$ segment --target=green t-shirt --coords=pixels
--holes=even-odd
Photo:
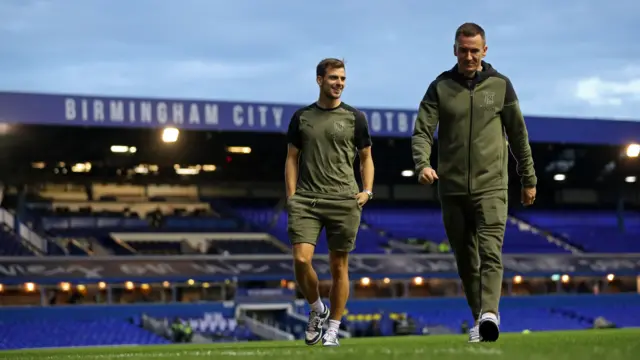
[[[360,191],[355,178],[354,163],[358,151],[372,145],[368,124],[365,115],[356,109],[344,103],[333,109],[322,109],[316,103],[299,109],[293,115],[288,128],[288,142],[300,150],[299,167],[299,176],[295,193],[314,196],[337,198],[351,198]]]

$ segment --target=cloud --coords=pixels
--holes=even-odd
[[[640,103],[640,67],[631,67],[622,72],[627,76],[616,79],[604,79],[600,76],[593,76],[579,80],[575,87],[575,97],[580,100],[594,106],[607,106],[618,107],[637,102]]]
[[[204,0],[141,0],[115,3],[108,0],[0,0],[0,47],[2,90],[52,92],[73,92],[128,96],[184,97],[301,103],[311,102],[317,95],[314,73],[316,63],[325,56],[346,57],[349,77],[345,101],[356,106],[415,108],[429,83],[442,71],[449,69],[455,61],[451,50],[453,31],[464,21],[476,21],[486,28],[489,42],[489,62],[512,79],[526,112],[538,115],[634,117],[639,104],[640,49],[627,45],[635,42],[633,29],[640,6],[637,0],[617,0],[614,6],[603,7],[600,3],[581,0],[542,0],[529,4],[512,4],[505,0],[466,1],[463,9],[456,3],[407,0],[397,4],[380,2],[373,6],[364,0],[327,0],[320,7],[293,0],[280,0],[277,5],[267,2],[239,0],[222,3]],[[357,13],[346,21],[337,14]]]

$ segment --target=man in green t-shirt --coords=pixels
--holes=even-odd
[[[322,340],[324,346],[338,346],[338,331],[349,294],[348,255],[354,248],[364,204],[373,197],[372,189],[374,174],[374,168],[371,152],[372,143],[366,118],[363,113],[340,101],[346,78],[344,62],[337,59],[325,59],[318,64],[316,71],[320,94],[317,102],[299,109],[293,115],[288,128],[288,154],[286,160],[285,173],[288,219],[288,232],[293,248],[295,275],[299,289],[310,304],[311,308],[305,339],[306,345],[313,345]],[[331,273],[333,281],[330,296],[330,310],[320,300],[317,275],[312,266],[312,259],[320,232],[324,228],[326,232],[329,251]],[[356,156],[360,158],[360,168],[363,186],[363,191],[359,189],[353,169]],[[328,320],[330,325],[323,337],[323,325]]]

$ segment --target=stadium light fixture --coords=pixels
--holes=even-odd
[[[34,283],[28,282],[29,283],[25,283],[24,287],[27,292],[31,292],[35,291],[35,287],[36,288]]]
[[[125,288],[128,290],[132,290],[134,287],[134,286],[133,282],[129,281],[128,280],[125,284]]]
[[[238,146],[231,146],[227,147],[227,152],[237,154],[250,154],[252,150],[250,147]]]
[[[72,166],[71,171],[77,173],[90,172],[92,167],[92,164],[88,162],[84,163],[78,163]]]
[[[637,179],[636,176],[628,176],[625,178],[625,182],[628,183],[635,183]]]
[[[367,277],[363,277],[360,282],[362,286],[367,286],[369,285],[371,280]]]
[[[415,285],[422,285],[423,283],[423,278],[421,277],[415,277],[414,280]]]
[[[71,287],[70,283],[66,282],[64,282],[60,284],[60,286],[61,290],[67,292],[65,291],[69,291]]]
[[[4,290],[4,285],[2,284],[0,284],[0,292],[3,292]]]
[[[139,165],[134,168],[134,172],[138,174],[148,174],[149,172],[149,167],[142,164],[140,165]]]
[[[410,170],[404,170],[401,172],[401,176],[406,177],[412,177],[414,175],[414,171]]]
[[[162,141],[166,143],[172,143],[177,141],[179,136],[180,131],[176,128],[170,127],[164,129],[162,135]]]
[[[196,167],[188,167],[184,168],[175,168],[175,170],[176,174],[181,175],[195,175],[199,174],[200,171],[201,170]]]
[[[569,275],[565,275],[567,274],[563,275],[562,275],[561,279],[562,283],[567,283],[571,280],[570,279]]]
[[[120,145],[112,145],[110,148],[111,152],[114,153],[124,153],[129,152],[129,148],[128,146]]]
[[[522,276],[518,275],[514,277],[513,282],[516,284],[518,284],[522,283]]]
[[[640,145],[635,143],[627,146],[626,153],[627,157],[634,158],[638,157],[640,154]]]
[[[564,181],[566,179],[566,175],[562,174],[555,174],[553,178],[556,181]]]
[[[608,274],[607,276],[607,280],[610,282],[614,280],[615,279],[615,275],[613,274]]]
[[[106,288],[106,283],[104,282],[99,282],[98,286],[101,290]]]
[[[388,284],[390,283],[390,279],[388,278],[384,278],[383,281],[384,284]]]

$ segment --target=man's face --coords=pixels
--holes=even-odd
[[[344,68],[329,68],[326,73],[324,77],[317,77],[317,82],[320,88],[321,93],[328,99],[338,99],[340,98],[345,85],[346,77]]]
[[[488,49],[484,41],[480,35],[469,37],[461,36],[459,36],[454,45],[454,53],[457,59],[459,69],[466,74],[472,74],[479,69],[481,62],[484,58]]]

